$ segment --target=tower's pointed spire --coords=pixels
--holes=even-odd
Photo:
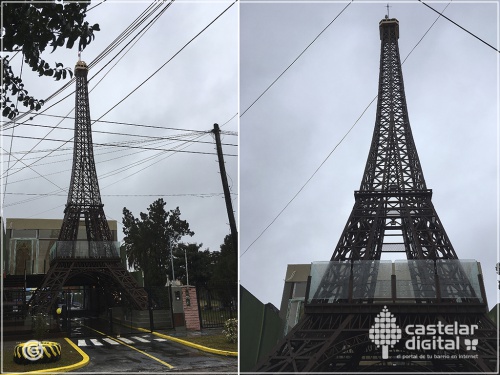
[[[107,302],[112,306],[117,295],[125,296],[124,300],[137,309],[144,310],[148,307],[148,295],[137,283],[123,266],[118,251],[118,243],[113,241],[113,236],[105,216],[100,194],[94,158],[87,77],[88,68],[85,62],[79,59],[75,67],[76,86],[75,103],[75,119],[73,165],[67,201],[63,221],[57,242],[50,252],[51,261],[49,270],[45,276],[40,287],[35,292],[30,302],[33,311],[49,313],[66,283],[71,279],[79,277],[99,288],[101,293],[107,297]],[[84,233],[79,233],[82,227],[86,229]]]
[[[84,61],[80,60],[75,65],[76,88],[75,103],[75,120],[73,166],[64,219],[58,241],[69,242],[76,241],[78,237],[78,231],[80,219],[85,219],[87,237],[86,240],[90,243],[100,243],[113,240],[103,209],[94,159],[87,76],[88,68]],[[97,251],[101,251],[107,248],[92,247]],[[118,254],[98,254],[109,257]]]
[[[373,137],[359,191],[355,191],[355,203],[350,217],[332,256],[331,260],[379,260],[383,251],[404,252],[408,259],[456,259],[457,256],[431,201],[432,191],[427,188],[410,125],[398,44],[399,32],[399,21],[394,19],[382,19],[379,25],[381,49],[377,110]]]
[[[356,191],[354,207],[330,261],[312,263],[303,308],[304,314],[299,322],[255,368],[255,372],[323,372],[330,373],[379,372],[465,372],[476,373],[497,371],[497,326],[486,316],[487,304],[480,266],[476,261],[459,261],[431,202],[432,193],[426,186],[409,122],[398,46],[399,22],[386,16],[379,24],[381,48],[378,102],[374,133],[360,189]],[[448,327],[445,335],[434,330],[431,337],[438,340],[450,339],[454,346],[425,348],[412,346],[416,339],[421,340],[430,338],[424,327],[434,328],[440,325]],[[407,259],[396,262],[380,260],[383,251],[405,253]],[[450,330],[458,327],[479,327],[472,339]],[[403,327],[423,327],[420,335]],[[466,359],[469,354],[474,349],[474,361]],[[452,351],[458,358],[450,357]]]

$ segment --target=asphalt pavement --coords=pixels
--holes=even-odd
[[[212,354],[188,347],[166,339],[159,338],[151,334],[141,334],[116,337],[97,335],[71,340],[90,357],[89,363],[77,372],[100,372],[104,373],[127,372],[135,373],[142,372],[214,372],[237,373],[237,358]]]
[[[85,320],[72,321],[71,340],[90,357],[89,363],[84,367],[80,368],[77,372],[98,372],[107,373],[128,372],[132,373],[143,372],[180,372],[184,373],[201,372],[238,373],[237,357],[219,355],[207,352],[183,345],[174,340],[137,330],[128,329],[119,334],[113,334],[101,331],[96,323]],[[209,334],[214,331],[196,332],[174,332],[168,332],[177,338],[193,335]]]

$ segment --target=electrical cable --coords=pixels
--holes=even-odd
[[[160,196],[179,197],[198,197],[203,198],[210,197],[223,196],[225,193],[185,193],[181,194],[103,194],[100,196],[107,197],[156,197]],[[61,197],[68,196],[63,194],[49,193],[12,193],[6,193],[10,195],[33,196],[41,196],[45,197],[52,196],[57,196]]]
[[[190,40],[178,51],[169,59],[154,72],[140,84],[122,99],[101,116],[99,119],[105,116],[119,105],[129,97],[147,82],[162,69],[190,44],[213,24],[237,2],[236,0],[223,11],[213,20],[205,27]]]
[[[95,134],[105,134],[110,135],[127,136],[132,137],[147,138],[159,140],[179,140],[178,138],[166,137],[146,135],[139,134],[135,134],[116,132],[103,131],[97,130],[93,130],[92,133]],[[73,128],[53,126],[40,124],[26,123],[22,125],[44,128],[48,128],[62,130],[74,131]],[[191,141],[197,143],[212,144],[212,142],[200,141]],[[237,144],[222,143],[227,146],[237,146]],[[204,134],[206,131],[200,131],[198,132]]]
[[[376,99],[377,99],[378,95],[377,94],[365,108],[357,119],[340,140],[334,147],[326,157],[307,180],[300,188],[297,192],[288,202],[280,212],[274,218],[245,250],[241,253],[240,258],[245,255],[248,251],[262,236],[274,223],[303,190],[317,173],[333,153],[349,134]],[[424,34],[424,35],[417,43],[409,53],[403,61],[402,64],[406,61],[409,56],[420,43],[425,36],[438,20],[440,16],[438,16],[434,22],[430,26]],[[443,9],[443,13],[444,12],[449,4]]]
[[[88,12],[99,6],[108,0],[103,0],[97,4],[89,9],[86,10],[86,12]]]
[[[3,194],[2,199],[2,206],[5,202],[5,196],[7,188],[9,175],[8,172],[10,165],[12,148],[13,144],[14,128],[13,126],[11,136],[12,136],[9,148],[9,153],[7,167],[7,173],[5,177]],[[24,63],[24,54],[23,52],[22,56],[20,72],[20,80],[22,80],[23,69]],[[15,112],[17,111],[19,100],[19,96],[21,92],[20,90],[17,94],[15,108]]]
[[[493,46],[477,36],[471,32],[455,22],[435,9],[426,3],[425,3],[421,0],[417,0],[421,3],[440,15],[441,16],[461,29],[469,34],[483,43],[497,52],[500,53],[500,50],[499,50]]]
[[[181,49],[181,51],[198,36],[212,24],[234,4],[235,2],[232,4],[206,27],[199,33],[189,42]],[[116,144],[97,144],[97,146],[119,146]],[[237,135],[237,133],[233,132],[227,132],[228,134],[233,135]],[[162,149],[158,149],[163,152],[167,150]],[[183,150],[174,150],[177,152],[181,152]],[[122,101],[126,99],[125,97],[121,102],[117,104],[117,105],[121,103]],[[237,156],[235,155],[227,155],[230,156]],[[166,65],[164,64],[160,69],[164,66]],[[151,76],[147,79],[149,79],[153,76]],[[190,152],[193,153],[198,153],[196,152]],[[187,147],[190,145],[188,144],[186,147]],[[152,74],[156,74],[156,72]],[[180,51],[176,54],[177,55]],[[171,60],[170,58],[169,62]],[[110,111],[106,112],[109,113],[109,112]],[[202,137],[204,135],[203,133]],[[30,137],[33,138],[35,137]],[[147,148],[150,149],[152,148]]]
[[[145,19],[144,19],[136,26],[131,27],[131,26],[127,27],[126,31],[131,30],[127,32],[122,32],[118,38],[115,38],[115,41],[110,45],[114,46],[112,48],[108,46],[104,51],[104,52],[99,55],[90,65],[94,64],[95,66],[95,61],[99,61],[118,45],[119,43],[118,44],[114,43],[118,40],[121,42],[125,39],[124,35],[126,36],[130,35],[131,32],[136,30],[137,28]],[[158,15],[157,17],[155,17],[152,22],[151,22],[146,26],[148,28],[143,28],[140,33],[135,36],[132,40],[134,40],[138,35],[142,33],[139,38],[138,40],[144,35],[146,31],[148,31],[152,24],[153,21],[153,24],[158,19]],[[75,80],[74,76],[71,80],[54,94],[48,98],[47,97],[46,101],[49,100],[56,95],[61,92],[75,81]],[[75,91],[74,91],[59,101],[55,103],[47,108],[44,109],[41,113],[45,112],[46,111],[56,105],[70,96],[74,94]],[[52,131],[52,130],[47,133],[48,134],[32,147],[31,151],[37,147]],[[150,5],[132,24],[133,25],[149,10],[152,5]],[[171,5],[174,0],[171,1],[171,2],[166,5],[159,15],[161,16],[167,8]],[[91,92],[102,80],[102,79],[89,91]],[[15,167],[16,163],[21,160],[25,157],[24,156],[22,158],[17,160],[14,164]],[[111,61],[119,55],[123,50],[123,49],[111,60]],[[56,127],[60,125],[60,123],[65,119],[63,118],[56,126]],[[159,4],[153,11],[153,12],[157,10],[159,8]],[[128,53],[135,43],[134,43],[125,54]],[[101,69],[95,74],[99,74],[103,69]],[[30,113],[33,111],[29,111],[24,113],[23,115],[24,117],[24,114]],[[149,13],[146,18],[147,18],[153,13]],[[69,116],[69,113],[75,109],[73,108],[68,114]],[[17,118],[21,118],[23,116],[18,116]],[[9,167],[6,172],[8,173],[9,171]],[[115,66],[117,65],[115,64],[110,70]],[[105,76],[110,72],[108,71]],[[126,46],[131,42],[130,40],[129,42]],[[47,156],[51,154],[50,152],[49,154],[45,156]],[[15,127],[16,125],[12,126]],[[32,163],[33,164],[37,162]],[[9,124],[8,122],[7,125]],[[42,159],[44,158],[43,156]]]
[[[175,151],[177,150],[167,149],[155,148],[124,145],[117,143],[93,143],[94,145],[99,146],[121,147],[128,148],[132,148],[148,150],[161,151]],[[44,138],[29,136],[21,136],[17,135],[12,138],[30,139],[37,140],[44,140],[58,142],[63,142],[64,145],[70,141],[61,139],[49,138]],[[215,155],[217,154],[212,152],[190,151],[176,151],[179,152],[198,154]],[[239,155],[233,154],[224,154],[227,156],[237,156]],[[10,137],[8,134],[6,137]],[[19,158],[18,161],[22,161]],[[30,167],[27,164],[26,167]],[[4,149],[5,153],[7,151]]]
[[[185,131],[194,132],[205,133],[205,131],[196,130],[192,129],[180,128],[167,127],[141,124],[122,122],[118,121],[96,120],[91,119],[90,121],[93,123],[98,123],[113,124],[129,126],[149,128],[156,129],[166,130]],[[73,120],[75,119],[75,117],[40,113],[39,116],[44,116],[57,118],[61,118]],[[238,113],[234,114],[229,120],[225,122],[222,126],[226,125],[228,123],[238,115]],[[237,135],[237,132],[226,132],[223,134],[230,135]],[[6,130],[11,129],[7,128]]]
[[[292,62],[266,89],[253,101],[248,108],[244,110],[240,116],[241,117],[268,91],[288,70],[306,51],[328,28],[351,4],[354,0],[351,0],[340,12],[313,40]]]
[[[102,115],[95,121],[97,121],[101,119],[125,100],[136,91],[144,84],[150,79],[172,60],[193,41],[206,30],[237,2],[236,0],[223,11],[213,20],[197,34],[189,41],[178,51],[168,60],[159,68],[138,86],[131,92]],[[64,145],[72,140],[71,139],[58,147],[64,146]],[[230,156],[236,156],[234,155],[227,155]],[[92,124],[96,122],[94,121]]]
[[[162,3],[154,2],[147,7],[131,24],[109,45],[91,62],[89,64],[89,69],[94,66],[112,51],[143,23],[148,18],[158,10]],[[75,81],[75,77],[72,77],[69,82],[68,82],[59,89],[44,100],[46,102],[50,100],[72,85]],[[74,91],[62,99],[48,107],[44,108],[40,113],[33,115],[36,116],[46,111],[74,94]],[[34,110],[30,110],[15,118],[15,119],[8,122],[3,126],[6,126],[12,124],[14,120],[18,121],[27,115],[33,113]],[[166,5],[167,9],[174,0]],[[113,57],[112,60],[116,58],[119,54],[119,53]],[[96,75],[102,71],[102,69],[96,73]],[[138,36],[136,35],[132,40]]]

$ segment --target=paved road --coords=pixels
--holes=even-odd
[[[70,339],[90,356],[90,361],[88,365],[78,370],[78,372],[100,372],[105,373],[128,372],[134,373],[143,372],[198,372],[237,373],[237,358],[216,355],[197,350],[165,339],[159,338],[151,334],[140,333],[123,335],[119,337],[108,335],[84,325],[76,331],[79,333]]]

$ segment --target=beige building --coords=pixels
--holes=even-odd
[[[279,315],[282,321],[284,321],[284,330],[283,334],[286,335],[297,323],[303,314],[304,304],[306,294],[307,282],[311,269],[311,264],[289,264],[287,267],[285,281]]]
[[[4,243],[4,274],[9,275],[37,274],[44,274],[49,270],[50,256],[50,250],[57,241],[62,223],[62,219],[38,219],[16,218],[7,218],[5,223],[6,237]],[[108,223],[113,236],[113,240],[117,242],[117,224],[116,220],[110,220]],[[86,239],[85,225],[82,220],[80,227],[78,239]]]

